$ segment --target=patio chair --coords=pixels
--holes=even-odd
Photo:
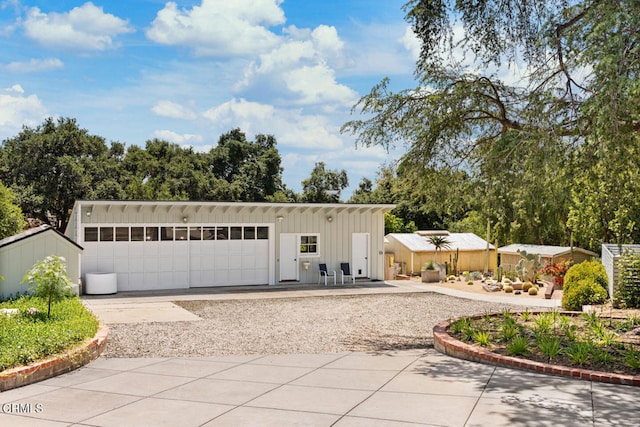
[[[352,274],[350,270],[350,265],[347,261],[347,263],[340,263],[341,279],[342,284],[344,285],[344,280],[345,276],[351,277],[351,280],[354,285],[355,283],[355,275]]]
[[[336,282],[336,272],[335,270],[329,271],[327,269],[327,265],[323,263],[319,263],[319,274],[318,285],[323,278],[324,278],[324,283],[326,287],[327,285],[327,278],[331,278],[332,276],[334,283],[335,286]]]

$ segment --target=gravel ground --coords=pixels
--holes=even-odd
[[[431,347],[433,343],[433,326],[439,322],[452,317],[498,311],[508,308],[517,310],[523,307],[464,299],[433,293],[413,293],[407,294],[344,296],[221,301],[181,301],[175,303],[199,316],[202,321],[125,324],[109,324],[110,332],[107,347],[103,353],[104,357],[173,357],[252,354],[326,353],[353,351],[376,351]]]

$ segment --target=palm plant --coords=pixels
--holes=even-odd
[[[430,244],[432,244],[435,248],[434,259],[434,263],[437,263],[437,255],[439,250],[446,249],[450,248],[451,243],[446,236],[440,235],[432,235],[427,238]]]

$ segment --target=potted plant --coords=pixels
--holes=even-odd
[[[421,272],[421,281],[426,283],[437,282],[440,280],[440,272],[436,265],[433,261],[429,261],[423,265]]]

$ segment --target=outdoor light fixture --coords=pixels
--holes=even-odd
[[[91,210],[87,210],[86,215],[88,217],[90,217],[92,213],[92,212]]]
[[[279,221],[277,222],[282,222],[284,218],[282,215],[280,215],[275,218]]]
[[[188,217],[186,216],[185,215],[182,219],[183,223],[187,223],[188,221]]]
[[[333,221],[333,217],[330,215],[329,214],[326,218],[327,221],[331,223]]]

